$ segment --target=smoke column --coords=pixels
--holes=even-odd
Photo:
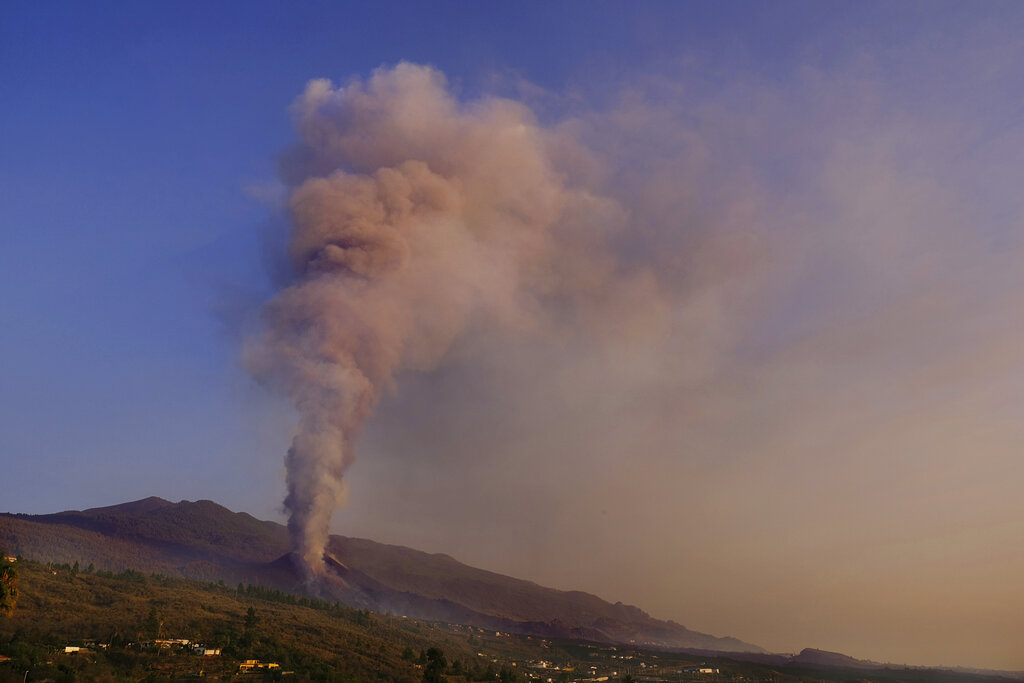
[[[323,557],[333,511],[344,503],[346,469],[353,463],[359,431],[400,370],[427,371],[436,366],[458,338],[472,328],[531,334],[582,309],[582,299],[612,280],[617,267],[598,234],[612,230],[623,212],[614,202],[569,184],[553,162],[553,150],[565,151],[570,142],[539,125],[526,106],[493,96],[463,105],[449,94],[443,75],[431,68],[403,63],[336,88],[326,80],[312,80],[292,108],[301,142],[281,160],[291,222],[289,253],[294,279],[263,308],[264,332],[247,349],[247,361],[256,376],[286,394],[298,410],[298,423],[286,458],[287,494],[285,502],[295,553],[313,580],[323,572]],[[643,291],[641,277],[628,290]]]

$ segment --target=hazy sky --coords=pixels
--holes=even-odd
[[[35,513],[103,505],[155,495],[174,500],[208,498],[264,518],[283,520],[284,457],[296,420],[289,403],[247,375],[242,351],[259,333],[259,308],[287,283],[287,195],[318,166],[367,175],[411,161],[430,164],[457,187],[470,225],[541,225],[557,238],[491,306],[477,306],[431,361],[405,361],[366,427],[347,477],[349,506],[334,515],[335,532],[409,545],[559,588],[587,590],[716,635],[732,635],[780,652],[816,647],[885,662],[1024,668],[1024,422],[1024,5],[1017,3],[6,3],[0,10],[0,510]],[[480,291],[505,261],[466,258],[451,272]],[[326,113],[296,103],[314,78],[341,104]],[[337,152],[321,123],[368,145]],[[347,117],[361,88],[370,118]],[[314,154],[296,171],[300,140]],[[460,147],[493,132],[494,145]],[[501,142],[510,130],[528,145]]]

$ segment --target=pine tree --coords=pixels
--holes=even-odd
[[[251,633],[255,628],[259,621],[259,617],[256,615],[254,607],[250,605],[244,618],[244,629],[246,633]]]
[[[17,602],[18,594],[18,579],[16,567],[12,563],[8,561],[4,553],[0,550],[0,615],[9,616],[13,611]]]
[[[427,664],[425,666],[422,679],[423,683],[442,683],[444,679],[443,676],[447,668],[447,662],[442,650],[435,648],[429,648],[426,653]]]
[[[153,639],[160,638],[161,632],[162,622],[155,606],[152,606],[143,624],[142,630],[144,634]]]

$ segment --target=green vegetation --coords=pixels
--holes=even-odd
[[[0,616],[9,616],[13,611],[16,605],[18,598],[18,575],[17,570],[13,563],[9,562],[7,556],[0,550]]]
[[[252,585],[227,586],[222,582],[204,582],[126,570],[117,573],[80,570],[81,564],[48,564],[21,559],[1,566],[17,570],[4,576],[20,577],[18,607],[0,621],[0,683],[51,681],[55,683],[190,680],[201,677],[216,680],[258,680],[426,683],[566,683],[604,678],[610,683],[687,683],[693,681],[868,681],[973,682],[1007,680],[959,673],[906,669],[873,671],[771,665],[694,655],[653,652],[578,641],[558,641],[383,615]],[[248,660],[278,666],[241,674],[240,665]],[[688,672],[687,668],[706,664],[722,671],[711,676]],[[220,655],[196,654],[193,645],[220,649]]]
[[[415,664],[401,658],[402,648],[437,646],[404,627],[403,619],[378,618],[344,606],[288,596],[254,587],[240,592],[217,583],[206,583],[132,571],[87,573],[73,571],[73,566],[21,561],[17,563],[23,577],[20,609],[0,622],[0,654],[12,660],[0,664],[0,682],[28,680],[72,681],[179,680],[203,673],[204,677],[230,681],[237,674],[240,662],[251,659],[280,664],[279,669],[245,676],[246,680],[287,676],[287,680],[348,681],[384,680],[415,683],[423,676]],[[152,642],[159,639],[181,639],[223,651],[219,657],[203,657],[184,645],[157,646]],[[458,651],[458,644],[439,632],[438,645]],[[63,652],[67,646],[83,648],[78,652]]]
[[[441,683],[444,679],[444,675],[448,667],[447,662],[442,650],[433,646],[427,650],[425,654],[426,663],[423,670],[423,675],[422,679],[423,683]]]

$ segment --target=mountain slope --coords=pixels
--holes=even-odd
[[[606,642],[731,652],[764,652],[760,648],[732,638],[721,638],[691,631],[674,622],[656,620],[635,606],[610,603],[584,592],[554,590],[526,581],[467,566],[446,555],[432,554],[364,539],[332,536],[328,550],[334,582],[316,587],[319,594],[355,606],[431,620],[470,624],[491,629],[555,637],[582,638]],[[231,511],[208,500],[171,502],[158,498],[149,498],[120,505],[36,516],[0,514],[0,548],[35,559],[92,564],[101,569],[118,571],[128,568],[190,578],[259,584],[297,593],[306,590],[288,555],[289,543],[285,527]]]

